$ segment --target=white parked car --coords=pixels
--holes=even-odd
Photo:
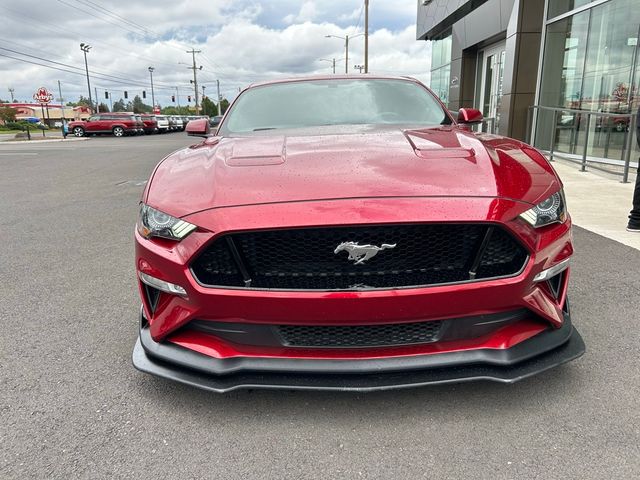
[[[156,115],[157,125],[158,131],[161,133],[165,133],[169,130],[170,126],[168,117],[164,115]]]

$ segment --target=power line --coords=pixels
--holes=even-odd
[[[360,21],[361,22],[364,9],[364,2],[363,2],[361,7],[359,15],[358,20],[354,29],[352,32],[351,36],[353,36],[357,31],[360,25]]]
[[[0,56],[8,58],[25,63],[36,65],[55,70],[77,75],[85,76],[85,73],[75,70],[70,70],[29,60],[1,53]],[[90,77],[96,80],[105,81],[136,88],[144,88],[148,85],[137,82],[124,79],[126,81],[113,80],[109,78],[103,78],[90,73]],[[168,90],[172,91],[176,87],[170,86],[165,87],[163,86],[158,88],[161,90]],[[51,62],[70,68],[78,69],[80,68],[56,62]],[[48,61],[49,60],[37,58],[44,61]],[[1,47],[2,50],[8,50]]]
[[[101,5],[95,3],[90,0],[75,0],[76,2],[80,2],[85,5],[90,7],[93,6],[97,10],[104,14],[133,26],[134,28],[138,28],[143,30],[147,32],[151,32],[154,36],[158,37],[159,35],[157,33],[142,25],[125,18],[110,10]]]
[[[74,40],[79,37],[83,37],[85,35],[80,33],[61,28],[56,24],[49,22],[45,22],[39,19],[35,19],[16,11],[0,5],[0,8],[6,12],[10,12],[9,15],[19,20],[20,18],[25,19],[31,23],[36,23],[40,24],[39,28],[43,28],[52,32],[63,35]],[[175,63],[164,62],[160,60],[142,55],[129,51],[122,51],[122,47],[99,41],[93,41],[93,45],[98,45],[116,50],[127,55],[153,62],[156,64],[164,64],[175,68]]]
[[[82,70],[82,68],[71,65],[46,59],[45,58],[10,49],[4,47],[0,47],[0,50],[8,51],[12,53],[20,55],[61,66],[78,70]],[[132,84],[136,83],[142,85],[146,86],[146,83],[136,81],[132,81],[126,78],[105,74],[95,70],[93,70],[93,76],[98,75],[102,77],[107,77],[103,80],[108,80],[113,79],[126,81]]]

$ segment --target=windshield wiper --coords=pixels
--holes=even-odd
[[[253,129],[254,132],[257,131],[273,130],[277,128],[275,127],[260,127],[262,128],[257,128]]]

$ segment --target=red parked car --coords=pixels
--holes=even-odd
[[[142,121],[144,125],[143,129],[145,134],[158,133],[158,126],[157,121],[154,115],[144,114],[140,115]]]
[[[357,75],[284,80],[252,85],[238,96],[213,135],[207,119],[189,122],[187,132],[207,137],[204,141],[168,156],[157,165],[143,193],[135,237],[138,284],[142,302],[139,337],[132,358],[139,370],[217,392],[243,388],[371,390],[483,379],[511,383],[576,358],[584,352],[584,343],[572,324],[567,293],[572,252],[571,225],[560,180],[542,153],[520,141],[472,132],[470,126],[483,120],[478,110],[461,109],[456,121],[430,90],[414,79]]]
[[[130,113],[102,113],[93,115],[87,121],[73,121],[69,123],[69,131],[74,135],[78,137],[93,134],[111,134],[117,137],[121,137],[125,135],[135,135],[144,131],[144,125],[138,114],[136,119],[136,114]]]

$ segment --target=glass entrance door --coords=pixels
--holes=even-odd
[[[486,49],[479,54],[478,58],[482,60],[480,99],[479,105],[484,117],[488,119],[487,126],[488,130],[492,133],[498,133],[500,103],[502,98],[505,55],[505,43],[504,41],[486,48]]]

